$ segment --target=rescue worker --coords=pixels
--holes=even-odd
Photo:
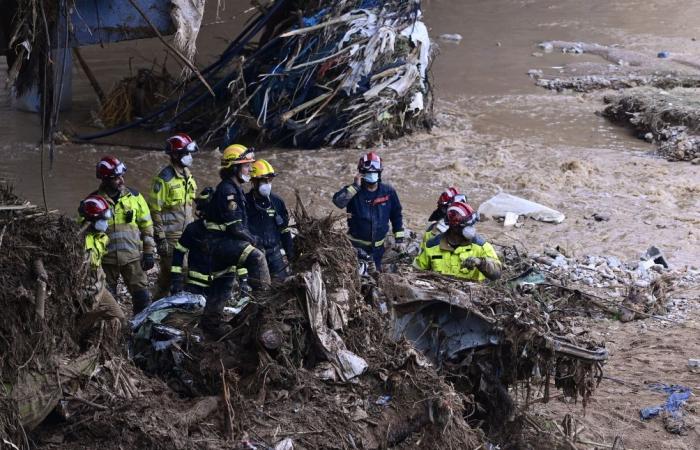
[[[493,247],[480,236],[476,234],[475,224],[478,220],[478,216],[469,204],[461,202],[454,202],[447,208],[447,220],[449,227],[446,232],[430,239],[413,263],[420,269],[433,271],[445,275],[449,275],[468,280],[481,282],[487,279],[494,280],[499,278],[501,273],[501,264]]]
[[[289,215],[284,201],[272,192],[272,180],[276,175],[273,167],[264,158],[253,162],[251,175],[253,187],[246,195],[248,220],[250,230],[258,239],[260,249],[264,251],[271,277],[278,280],[284,279],[291,274],[287,263],[284,259],[284,254],[290,262],[294,253],[292,232],[289,226]]]
[[[429,239],[447,231],[448,227],[446,220],[446,215],[447,209],[453,202],[457,201],[467,203],[467,199],[466,195],[460,194],[456,187],[449,187],[440,194],[437,203],[437,207],[431,214],[428,220],[430,222],[423,236],[422,243],[426,243]]]
[[[107,201],[99,195],[90,195],[80,203],[79,210],[80,219],[85,223],[81,231],[83,235],[88,268],[86,298],[90,310],[81,317],[79,323],[80,328],[84,330],[90,329],[97,322],[104,321],[110,337],[116,341],[119,336],[122,323],[125,319],[124,313],[112,295],[106,288],[106,276],[102,268],[102,260],[107,251],[109,240],[106,232],[113,214]]]
[[[248,229],[247,207],[245,194],[241,185],[251,180],[251,163],[255,162],[253,150],[239,144],[232,144],[225,149],[221,158],[220,173],[221,182],[217,186],[207,210],[207,227],[210,232],[210,240],[213,280],[202,319],[200,323],[204,332],[217,340],[231,331],[231,326],[222,322],[224,303],[230,298],[234,280],[237,274],[241,277],[247,276],[251,286],[256,291],[263,291],[269,289],[271,280],[264,253],[255,247],[259,241]]]
[[[193,160],[193,154],[199,150],[196,143],[189,135],[182,133],[177,133],[166,140],[165,152],[170,158],[170,163],[162,169],[153,181],[149,204],[153,222],[156,246],[160,260],[160,269],[155,298],[160,298],[168,294],[170,287],[171,264],[173,249],[185,228],[193,219],[193,202],[197,192],[197,184],[189,169]]]
[[[205,211],[214,191],[212,187],[206,187],[195,199],[195,206],[197,219],[188,225],[173,249],[171,272],[171,282],[170,291],[172,295],[184,291],[208,297],[212,279],[211,270],[212,262],[208,236],[207,224],[205,218]],[[189,258],[186,272],[184,271],[183,264],[185,256]]]
[[[114,215],[109,220],[109,227],[107,233],[110,241],[102,265],[106,275],[107,285],[114,296],[120,274],[132,296],[133,314],[137,314],[151,303],[151,297],[148,288],[148,281],[145,272],[153,268],[155,244],[153,237],[153,226],[147,202],[138,191],[125,186],[123,177],[126,171],[126,166],[114,156],[105,156],[96,165],[96,174],[101,183],[97,191],[93,193],[102,197],[109,203]]]
[[[333,196],[333,202],[337,208],[345,208],[348,214],[349,240],[358,251],[358,255],[362,260],[366,254],[372,259],[377,271],[381,271],[381,263],[385,248],[385,240],[391,223],[398,253],[405,253],[402,207],[397,194],[392,186],[381,181],[381,175],[383,168],[380,157],[375,152],[369,152],[360,158],[358,164],[358,172],[353,183],[344,187]]]

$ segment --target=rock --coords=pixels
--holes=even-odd
[[[644,135],[644,139],[648,142],[653,142],[654,138],[653,133],[649,132]]]
[[[599,222],[603,221],[607,221],[606,222],[610,220],[610,216],[605,214],[598,213],[594,213],[592,217],[593,217],[594,220]]]
[[[607,265],[611,268],[620,268],[622,265],[621,261],[617,258],[613,256],[607,256],[606,259]]]
[[[539,49],[540,47],[545,53],[549,53],[552,52],[554,48],[552,43],[550,42],[543,42],[538,45]]]
[[[700,370],[700,358],[690,358],[688,361],[688,366],[691,371],[696,371]]]
[[[698,158],[694,158],[696,159],[691,160],[691,164],[696,165],[700,165],[700,157]]]
[[[538,78],[543,76],[543,71],[541,70],[536,69],[532,69],[527,72],[527,74],[532,78]]]
[[[554,260],[551,265],[554,267],[562,267],[560,268],[568,267],[568,263],[567,258],[562,255],[558,255]]]

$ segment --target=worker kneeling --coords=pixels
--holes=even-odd
[[[471,281],[482,281],[486,279],[494,280],[499,278],[501,274],[501,264],[493,247],[480,236],[476,234],[475,225],[478,219],[472,207],[466,203],[460,202],[453,202],[447,210],[447,219],[449,227],[447,231],[428,240],[423,247],[422,251],[414,261],[414,265],[421,269],[433,271],[441,274],[453,276]]]

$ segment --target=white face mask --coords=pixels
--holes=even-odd
[[[264,197],[269,197],[272,189],[271,183],[262,183],[264,184],[260,184],[258,188],[258,192]]]
[[[469,240],[473,240],[474,239],[476,235],[476,231],[474,226],[467,226],[462,229],[462,234],[465,238]]]
[[[193,159],[192,155],[188,153],[189,154],[184,155],[180,160],[180,163],[185,167],[189,167],[192,165]]]
[[[251,178],[250,175],[245,175],[241,174],[240,173],[239,178],[243,183],[245,183],[249,182]]]
[[[108,220],[104,219],[100,219],[100,220],[95,221],[94,226],[95,230],[96,230],[100,232],[104,232],[108,230]]]
[[[436,229],[441,233],[442,233],[446,232],[449,228],[449,227],[443,218],[436,224]]]
[[[363,178],[367,183],[372,184],[377,183],[379,179],[379,173],[377,172],[370,172],[365,174],[364,174]]]

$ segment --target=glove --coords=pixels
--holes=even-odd
[[[251,286],[248,283],[248,282],[247,278],[242,278],[240,279],[239,280],[239,287],[240,299],[244,299],[250,297],[252,290]]]
[[[482,263],[482,259],[477,257],[467,257],[462,263],[462,267],[466,269],[470,269],[478,268]]]
[[[141,266],[144,271],[148,271],[153,268],[155,264],[154,259],[154,255],[151,253],[144,253],[142,257]]]
[[[156,241],[157,252],[158,254],[161,258],[167,256],[169,248],[169,244],[167,240],[165,238],[161,238]]]
[[[173,295],[183,291],[184,289],[184,280],[182,274],[176,273],[178,274],[171,274],[171,282],[170,291]]]

